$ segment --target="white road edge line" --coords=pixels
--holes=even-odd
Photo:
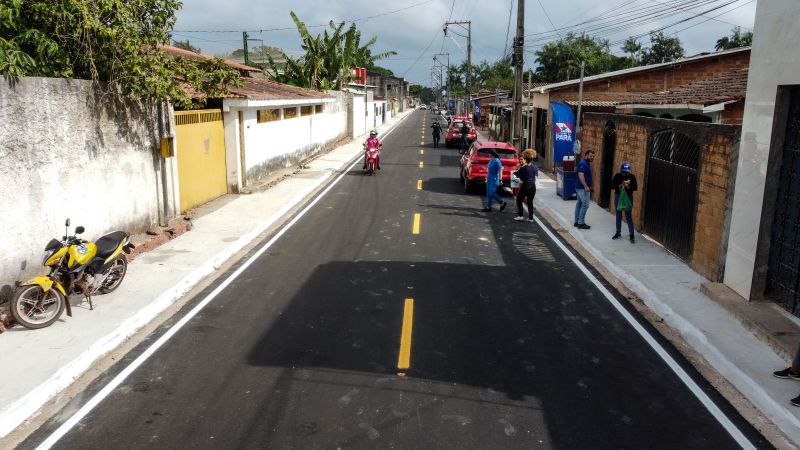
[[[54,445],[120,385],[129,376],[155,353],[206,306],[277,241],[290,229],[345,176],[360,160],[362,154],[357,154],[350,165],[321,193],[265,244],[248,260],[182,318],[177,322],[154,343],[97,393],[82,407],[40,444],[36,448],[40,450],[50,449]],[[414,113],[410,113],[395,124],[384,134],[384,138],[390,134],[408,117]]]
[[[661,358],[730,435],[743,449],[752,449],[756,448],[707,395],[700,387],[663,347],[655,339],[622,305],[608,290],[586,267],[545,225],[538,217],[534,216],[535,221],[548,236],[568,257],[604,296],[609,302],[652,348]]]

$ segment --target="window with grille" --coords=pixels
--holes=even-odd
[[[257,123],[263,123],[280,120],[280,108],[275,108],[273,109],[257,110]]]
[[[311,115],[313,110],[311,105],[307,105],[309,106],[303,106],[299,109],[301,109],[301,116],[307,116]]]
[[[315,105],[315,112],[316,114],[320,114],[323,113],[323,105],[321,104],[317,105]]]
[[[284,119],[289,119],[298,117],[297,108],[295,107],[291,107],[293,108],[285,108],[284,111]]]

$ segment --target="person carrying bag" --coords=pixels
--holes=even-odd
[[[620,168],[620,172],[614,175],[612,182],[612,187],[615,192],[616,228],[616,232],[611,239],[617,239],[621,237],[621,226],[622,214],[624,213],[628,227],[630,243],[635,243],[634,227],[632,216],[633,194],[638,188],[636,177],[631,172],[631,166],[629,162],[624,162]]]

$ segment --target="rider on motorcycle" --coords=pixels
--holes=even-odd
[[[380,149],[382,148],[382,144],[380,140],[377,136],[378,135],[377,131],[372,129],[369,136],[363,145],[365,152],[364,162],[363,169],[366,170],[367,166],[367,152],[369,148],[378,148],[378,155],[376,161],[376,170],[380,170]]]

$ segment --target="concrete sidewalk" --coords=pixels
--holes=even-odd
[[[281,223],[289,212],[320,187],[363,150],[357,140],[316,158],[297,174],[282,180],[266,191],[238,196],[223,206],[197,219],[192,230],[133,260],[123,287],[114,293],[96,298],[96,309],[90,312],[83,306],[75,308],[73,318],[66,317],[47,329],[33,331],[15,327],[0,336],[0,348],[4,358],[0,381],[0,440],[37,413],[40,409],[95,365],[98,360],[124,343],[139,330],[172,306],[185,294],[219,269],[231,257],[265,231]],[[800,442],[800,408],[791,407],[788,400],[800,393],[800,383],[773,378],[771,372],[787,366],[788,362],[765,341],[751,332],[730,312],[704,295],[700,287],[707,281],[661,247],[638,234],[636,245],[624,239],[613,241],[614,216],[593,204],[586,218],[592,230],[577,230],[572,225],[575,201],[564,201],[555,194],[555,181],[542,175],[539,179],[535,205],[557,230],[572,237],[577,246],[641,300],[744,396],[792,441],[779,446],[789,448]],[[380,129],[381,135],[398,124],[407,115],[401,115]],[[774,314],[784,314],[775,307]]]
[[[38,414],[40,409],[93,367],[98,360],[124,343],[139,330],[149,324],[194,287],[223,266],[229,259],[264,232],[286,220],[289,213],[363,152],[360,139],[356,139],[314,159],[292,176],[283,179],[265,191],[237,196],[223,206],[195,220],[192,230],[147,253],[142,254],[129,264],[125,281],[118,291],[94,298],[95,310],[90,312],[85,303],[73,308],[73,317],[64,316],[50,327],[39,330],[29,330],[17,326],[0,335],[0,352],[3,356],[3,366],[0,372],[0,440]],[[378,129],[382,137],[411,113],[407,112],[391,119]]]
[[[611,236],[615,233],[615,216],[593,203],[587,212],[586,223],[591,225],[590,231],[573,227],[575,200],[566,201],[557,195],[555,179],[543,174],[537,181],[535,208],[544,215],[556,230],[576,240],[579,251],[599,262],[600,267],[632,292],[673,330],[770,421],[776,425],[792,442],[784,443],[790,448],[800,444],[800,409],[791,405],[788,400],[800,394],[800,382],[773,378],[772,371],[787,367],[789,362],[775,350],[765,338],[752,332],[742,324],[741,317],[737,317],[704,294],[701,287],[708,281],[662,247],[637,232],[635,244],[629,243],[626,226],[623,222],[622,239],[612,240]],[[772,304],[773,313],[785,320],[797,320]],[[756,423],[756,428],[763,432],[768,432]]]

